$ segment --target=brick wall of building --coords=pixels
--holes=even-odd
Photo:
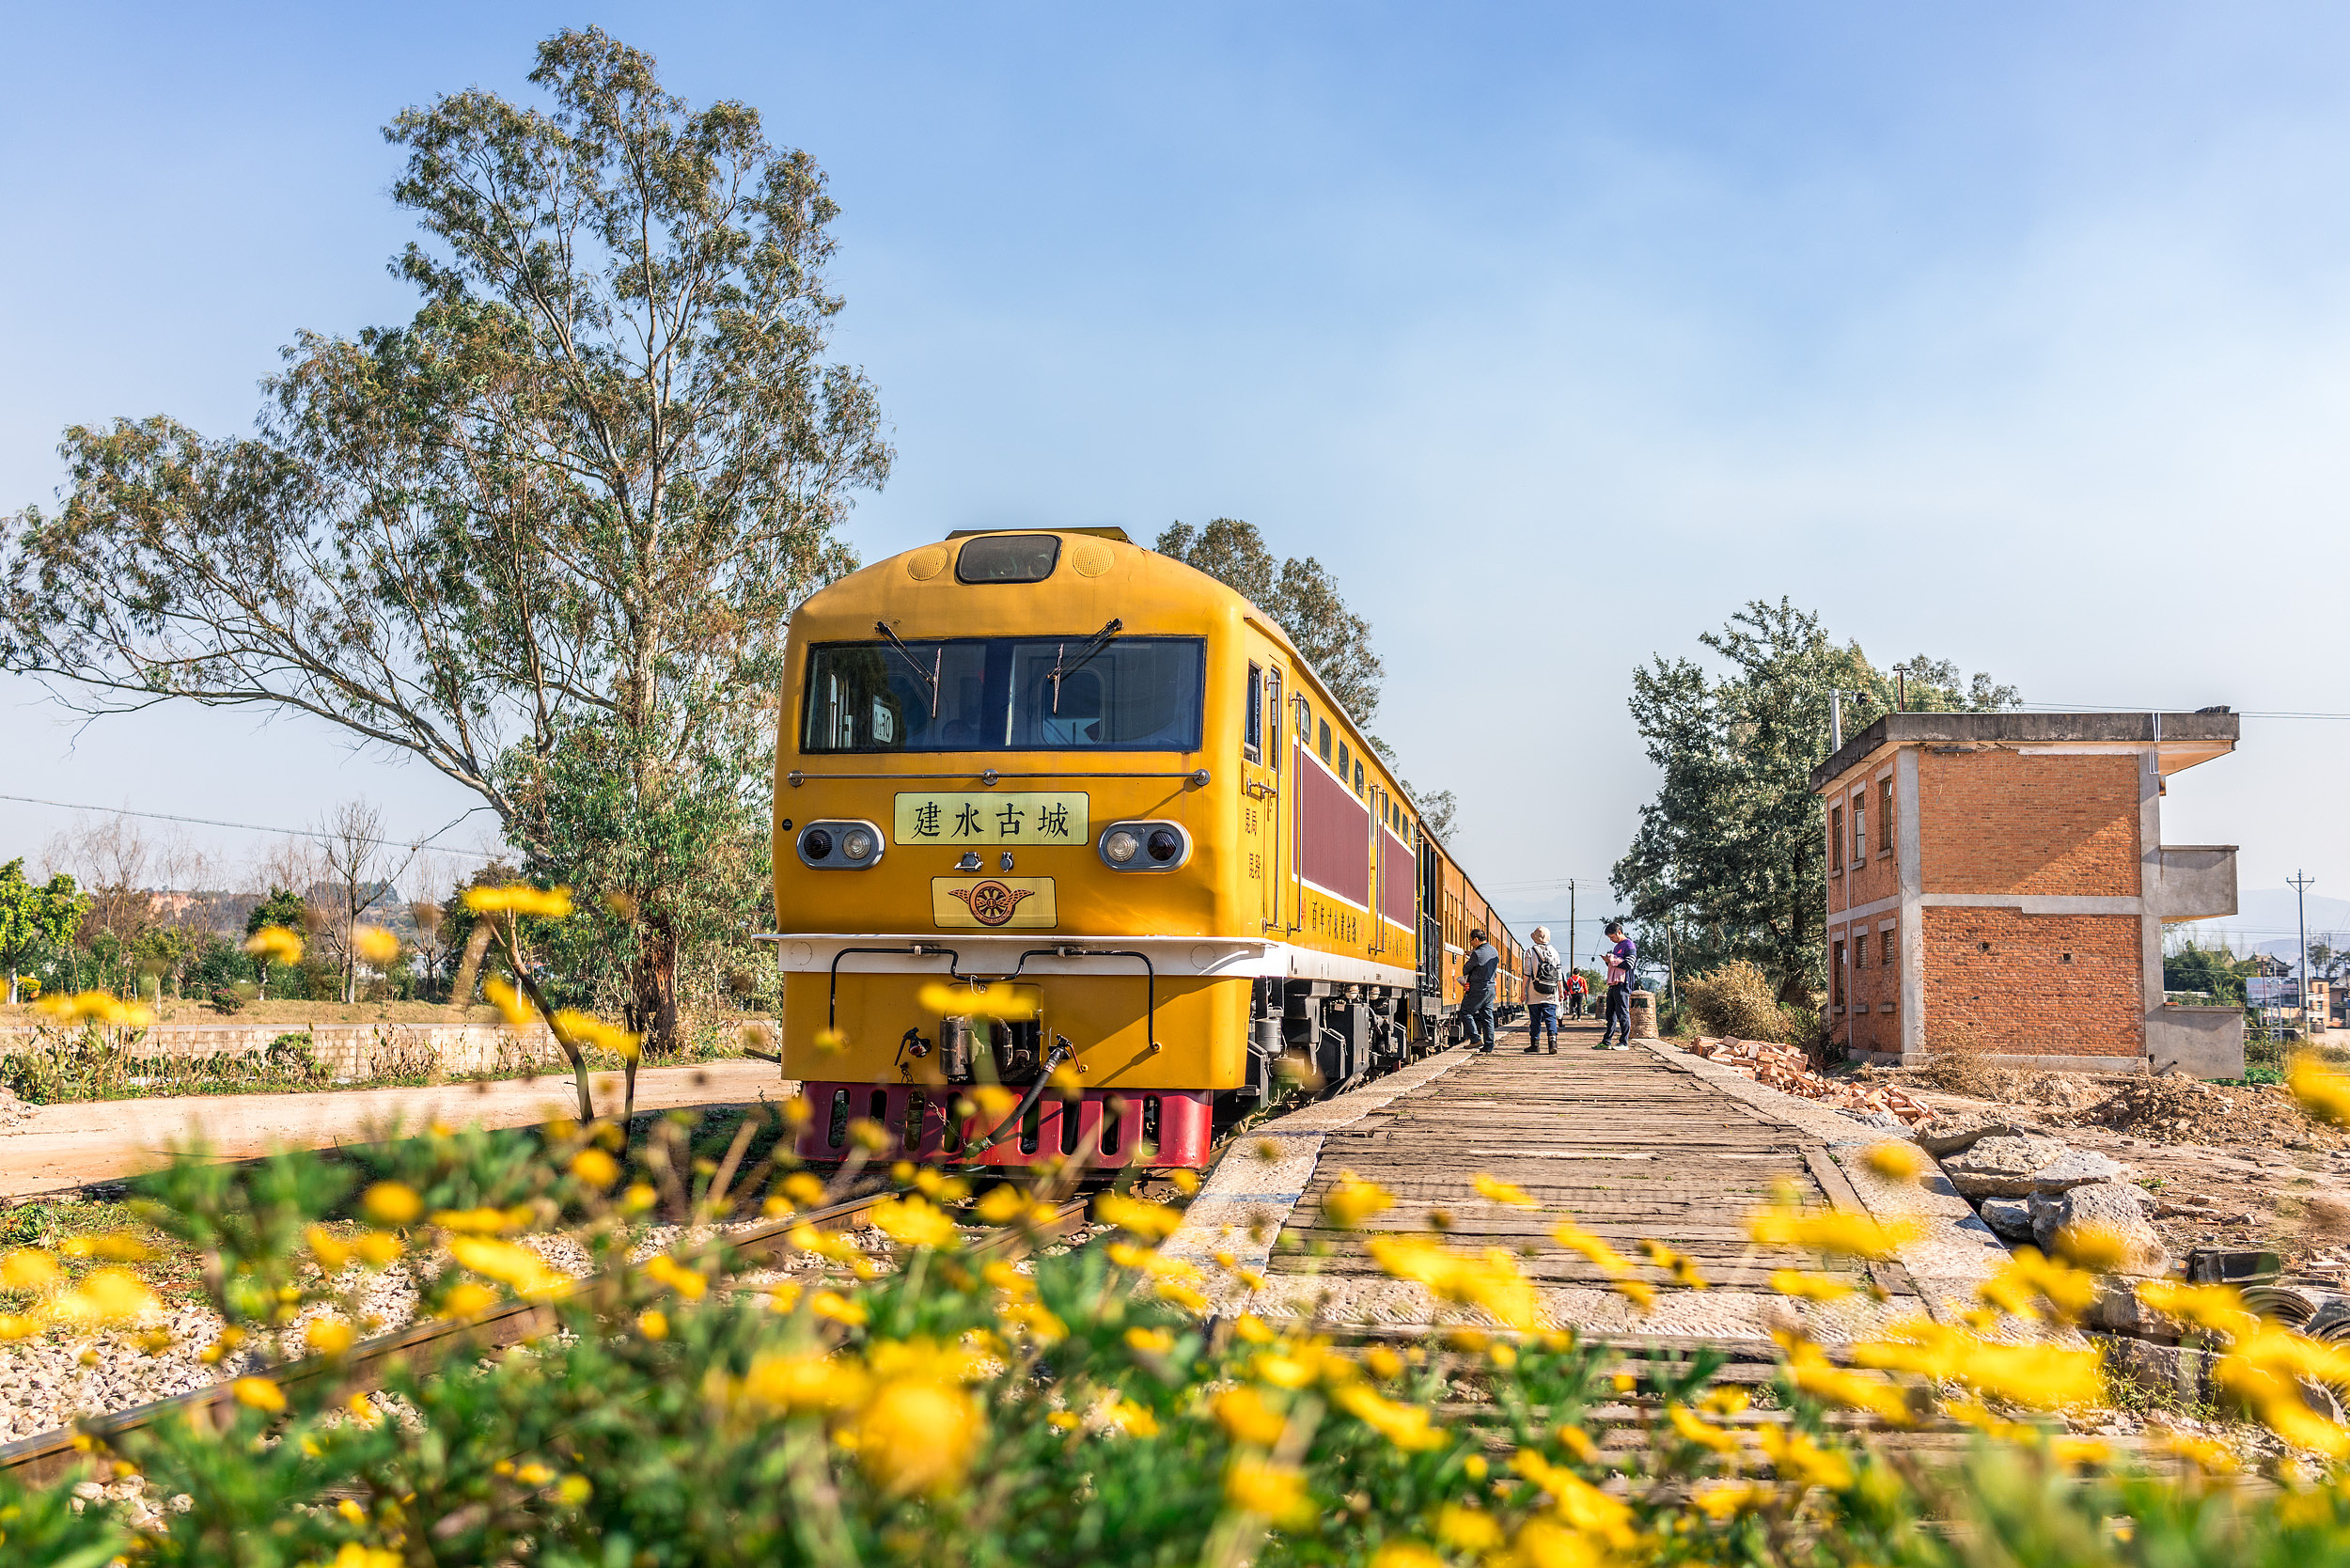
[[[2138,1056],[2145,1052],[2139,920],[2131,916],[2026,916],[2013,909],[1930,907],[1922,911],[1927,1049],[1977,1049],[2001,1054]]]
[[[1831,868],[1829,909],[1833,912],[1893,897],[1900,891],[1895,848],[1885,830],[1887,801],[1872,770],[1846,776],[1837,794],[1825,801],[1823,823],[1841,823],[1841,835],[1830,842],[1826,864]],[[1854,810],[1856,791],[1863,791],[1864,808],[1861,818],[1866,842],[1855,847]],[[1841,808],[1841,819],[1825,815],[1825,808]]]
[[[1899,1016],[1898,924],[1891,932],[1881,930],[1885,917],[1872,917],[1830,930],[1831,957],[1835,941],[1846,943],[1849,1016],[1830,1013],[1838,1040],[1848,1040],[1853,1050],[1898,1053],[1901,1048]],[[1888,956],[1888,938],[1892,938],[1892,950]]]
[[[2022,755],[1999,750],[1940,755],[1928,748],[1919,757],[1921,875],[1923,891],[2132,897],[2139,895],[2138,758],[2129,755]]]

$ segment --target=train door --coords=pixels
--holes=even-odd
[[[1283,741],[1280,700],[1281,674],[1268,663],[1251,660],[1246,668],[1242,750],[1242,836],[1247,874],[1257,884],[1261,923],[1269,930],[1281,924],[1280,885],[1284,875],[1281,849],[1280,753]]]
[[[1385,814],[1387,799],[1386,792],[1376,782],[1370,786],[1370,836],[1369,855],[1371,870],[1369,924],[1370,931],[1368,951],[1382,954],[1387,948],[1384,916]]]
[[[1310,765],[1306,755],[1313,744],[1311,709],[1308,698],[1302,692],[1290,697],[1295,727],[1292,756],[1290,803],[1284,816],[1290,836],[1287,875],[1293,883],[1302,876],[1304,866],[1303,851],[1306,827],[1304,796],[1307,770]],[[1287,929],[1301,930],[1305,901],[1302,886],[1294,886]]]

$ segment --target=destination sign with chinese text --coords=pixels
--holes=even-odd
[[[1089,797],[1085,792],[993,792],[981,793],[903,792],[896,794],[892,840],[896,845],[936,844],[962,846],[1026,845],[1080,845],[1089,842]]]

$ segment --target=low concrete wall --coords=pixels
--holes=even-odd
[[[2245,1071],[2245,1020],[2242,1009],[2231,1006],[2165,1005],[2148,1014],[2146,1033],[2153,1072],[2159,1073],[2174,1068],[2200,1078],[2241,1078]]]
[[[101,1036],[138,1057],[163,1061],[190,1061],[224,1057],[259,1057],[282,1035],[307,1036],[312,1053],[339,1081],[442,1074],[514,1073],[564,1061],[559,1048],[543,1026],[535,1026],[518,1039],[511,1031],[496,1027],[384,1023],[376,1024],[320,1024],[302,1028],[264,1025],[156,1025],[143,1031],[102,1029]],[[21,1027],[0,1029],[0,1055],[42,1048],[43,1031]],[[45,1041],[53,1045],[59,1037],[50,1032]]]

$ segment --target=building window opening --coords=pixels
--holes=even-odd
[[[1857,792],[1853,796],[1852,805],[1854,836],[1852,848],[1854,863],[1857,866],[1865,864],[1868,853],[1866,792]]]
[[[1843,870],[1842,849],[1843,817],[1842,807],[1830,808],[1831,872],[1840,872]]]
[[[1896,952],[1895,933],[1890,930],[1881,933],[1881,964],[1885,967],[1893,967],[1896,964]]]
[[[1841,1010],[1845,1004],[1845,981],[1846,944],[1841,940],[1833,943],[1832,968],[1832,1006]]]
[[[1890,853],[1893,848],[1893,780],[1888,776],[1878,781],[1878,817],[1879,847],[1882,852]]]

